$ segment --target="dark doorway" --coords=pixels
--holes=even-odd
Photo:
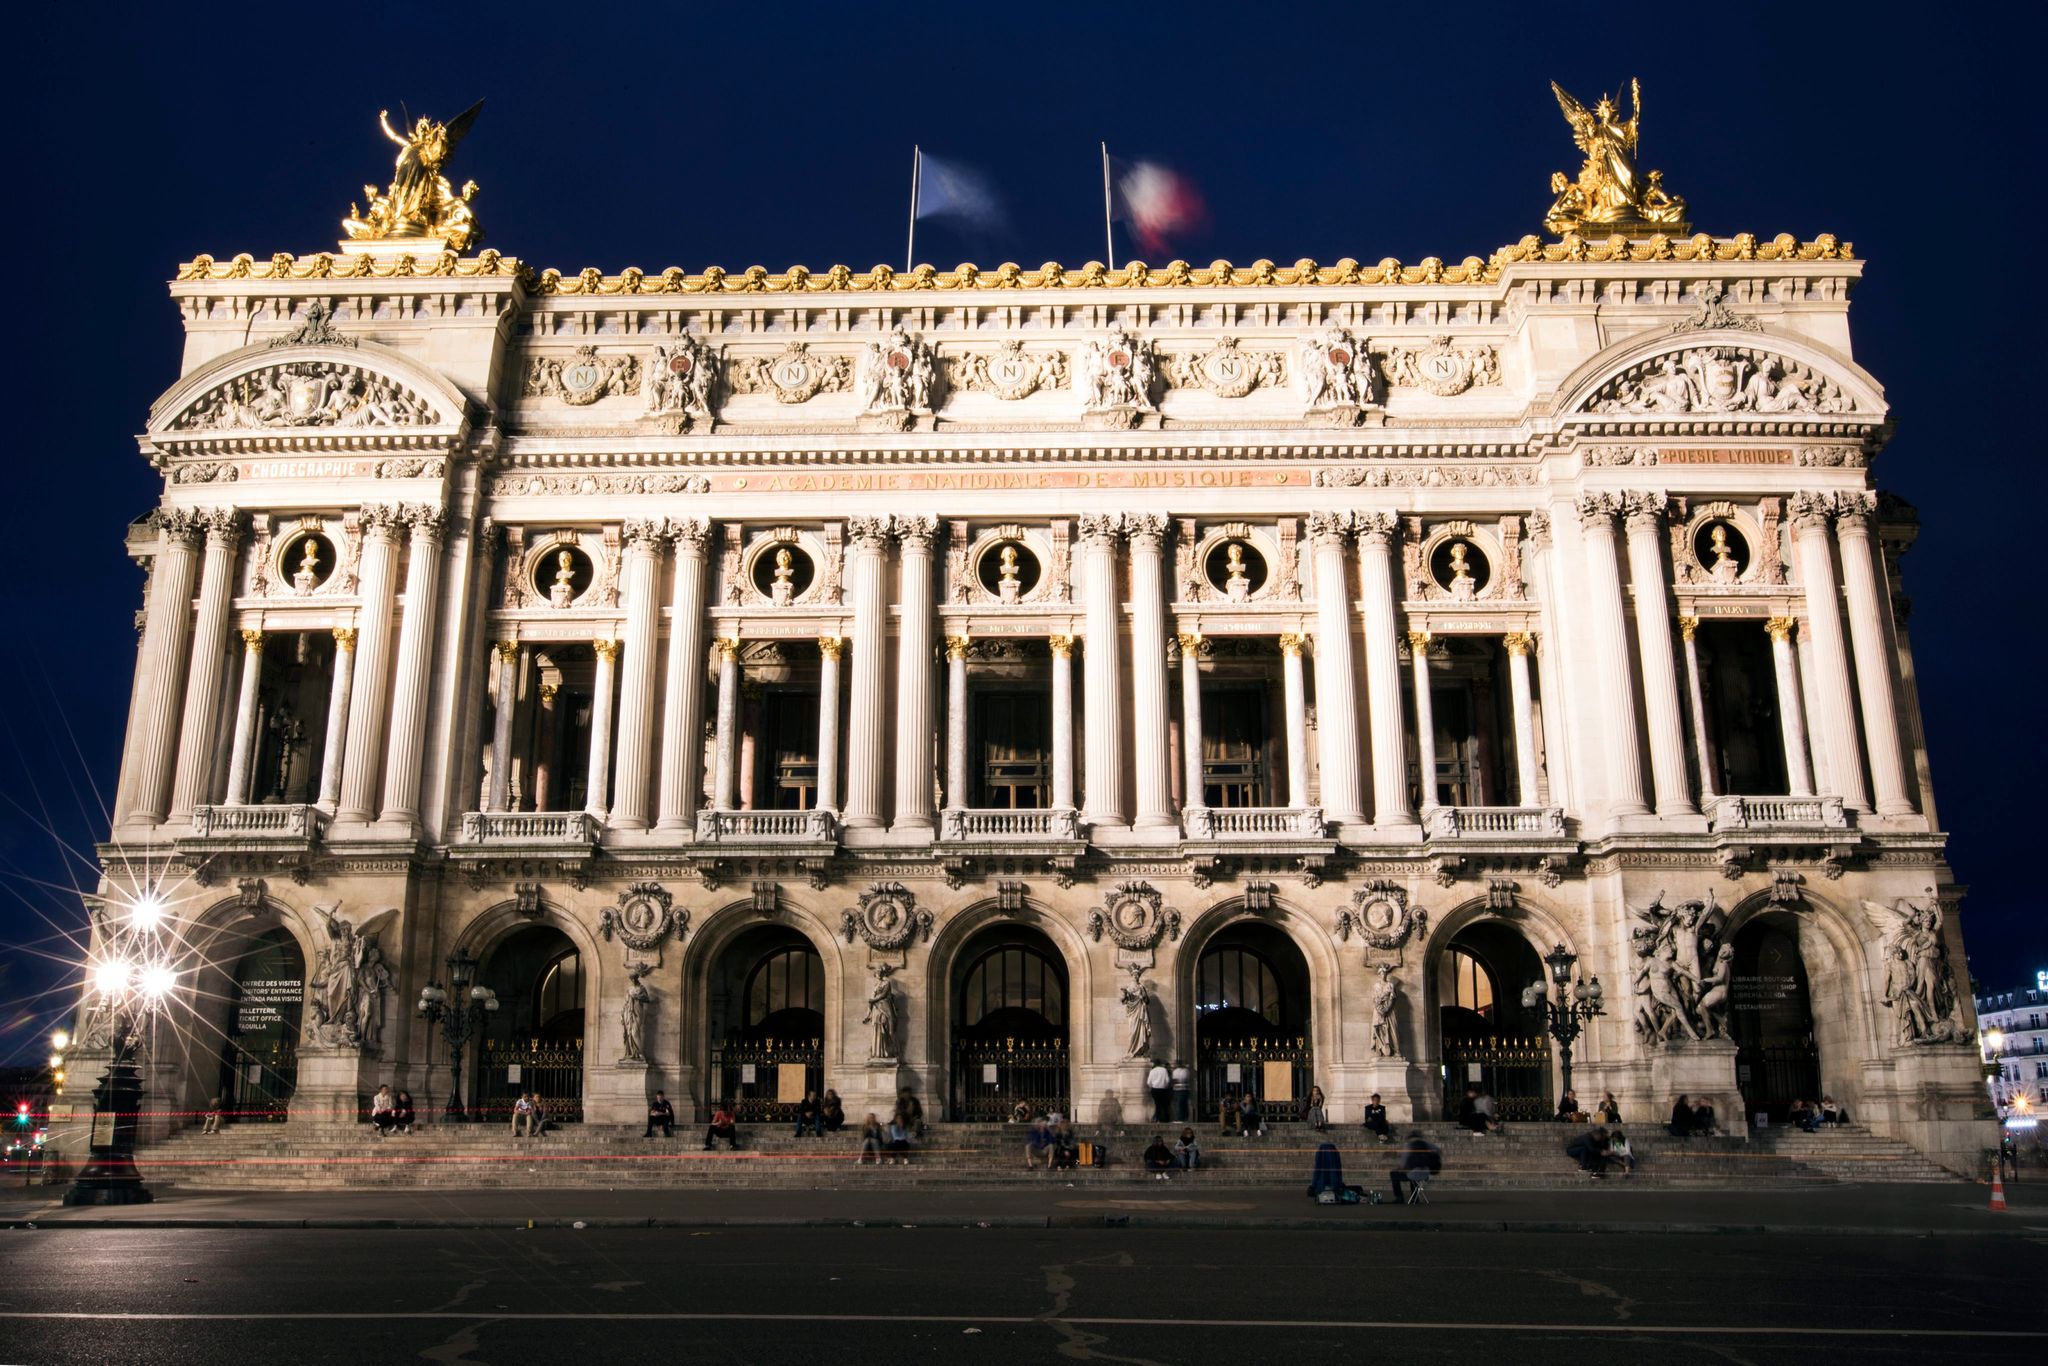
[[[1038,809],[1049,805],[1050,733],[1050,701],[1045,691],[1005,688],[979,690],[973,695],[975,771],[971,779],[975,784],[974,803],[983,808],[1010,809]]]
[[[1497,1117],[1503,1120],[1547,1120],[1553,1113],[1549,1041],[1538,1018],[1521,1006],[1523,988],[1543,979],[1543,964],[1535,951],[1516,930],[1498,921],[1481,921],[1458,933],[1438,959],[1435,976],[1442,1055],[1441,1073],[1446,1116],[1455,1116],[1467,1085],[1495,1097]]]
[[[1797,923],[1783,915],[1765,915],[1751,920],[1734,938],[1730,1029],[1737,1046],[1737,1080],[1748,1114],[1767,1113],[1773,1121],[1784,1121],[1795,1099],[1819,1100],[1820,1064],[1814,1033],[1807,976],[1799,948]]]
[[[305,989],[304,956],[294,935],[282,928],[274,928],[255,938],[234,966],[233,1001],[221,1058],[218,1089],[224,1122],[283,1121],[287,1116],[296,1081],[296,1046],[300,1033]]]
[[[951,1078],[950,1118],[988,1122],[1007,1120],[1020,1102],[1042,1113],[1072,1113],[1067,1001],[1068,979],[1063,960],[1043,933],[1022,925],[1002,925],[976,935],[957,959]]]
[[[536,1093],[550,1122],[581,1121],[586,1040],[586,976],[579,952],[564,933],[547,925],[535,925],[516,931],[489,952],[480,968],[478,980],[497,993],[501,1008],[488,1018],[470,1088],[479,1120],[505,1120],[515,1099],[524,1092]]]
[[[1267,1122],[1293,1120],[1314,1081],[1308,967],[1298,947],[1277,927],[1241,921],[1220,931],[1206,946],[1197,965],[1195,986],[1196,1036],[1196,1114],[1203,1119],[1219,1118],[1224,1098],[1231,1093],[1256,1100]]]
[[[793,1121],[806,1091],[824,1092],[824,1037],[827,1006],[825,972],[821,957],[805,936],[785,926],[761,925],[740,934],[719,954],[709,982],[708,1016],[710,1048],[707,1073],[711,1100],[726,1102],[741,1121]]]
[[[1782,795],[1788,792],[1788,778],[1778,704],[1774,657],[1767,633],[1754,621],[1724,622],[1702,621],[1694,633],[1700,660],[1702,699],[1715,771],[1712,777],[1717,793],[1744,795]]]

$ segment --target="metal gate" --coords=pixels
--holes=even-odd
[[[1466,1085],[1476,1085],[1495,1099],[1498,1120],[1545,1120],[1553,1118],[1548,1038],[1542,1035],[1527,1037],[1450,1038],[1443,1043],[1445,1117],[1455,1119]]]
[[[950,1119],[979,1122],[1007,1122],[1021,1100],[1035,1112],[1071,1114],[1070,1061],[1062,1039],[1027,1041],[1010,1038],[995,1040],[960,1038],[954,1041]]]
[[[1315,1083],[1312,1051],[1305,1036],[1289,1042],[1278,1040],[1248,1040],[1226,1045],[1203,1042],[1197,1049],[1196,1119],[1220,1122],[1223,1098],[1232,1093],[1255,1100],[1265,1123],[1297,1121],[1301,1117],[1300,1106]]]
[[[481,1049],[472,1118],[479,1121],[508,1121],[512,1105],[520,1094],[530,1092],[540,1097],[547,1121],[558,1123],[582,1121],[584,1051],[581,1039],[567,1042],[535,1040],[485,1040]]]
[[[824,1078],[822,1040],[814,1039],[794,1041],[769,1039],[754,1043],[732,1042],[711,1047],[709,1074],[713,1080],[712,1099],[727,1104],[740,1122],[795,1121],[798,1104],[807,1090],[823,1094]]]
[[[296,1081],[296,1049],[292,1040],[280,1039],[259,1052],[246,1050],[231,1041],[224,1056],[221,1092],[224,1119],[228,1122],[280,1122],[286,1120]]]
[[[1792,1101],[1799,1098],[1817,1102],[1821,1093],[1817,1050],[1809,1040],[1800,1044],[1768,1046],[1756,1045],[1739,1048],[1736,1058],[1737,1081],[1747,1112],[1767,1112],[1773,1120],[1783,1120],[1789,1113]]]

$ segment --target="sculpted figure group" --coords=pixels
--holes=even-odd
[[[1688,901],[1666,908],[1661,890],[1646,908],[1628,908],[1639,927],[1632,930],[1637,1037],[1657,1045],[1679,1036],[1694,1040],[1727,1037],[1730,989],[1734,954],[1732,943],[1712,944],[1720,929],[1720,910],[1710,889],[1704,899]]]

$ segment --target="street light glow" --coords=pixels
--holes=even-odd
[[[53,1032],[51,1039],[52,1046],[60,1051],[67,1047],[70,1040],[67,1031],[59,1029]]]
[[[145,892],[134,901],[130,908],[130,920],[136,927],[143,929],[154,929],[161,921],[164,914],[164,905],[155,892]]]
[[[139,975],[139,987],[144,996],[153,1002],[159,1001],[174,989],[176,974],[169,968],[162,965],[152,965],[143,969]]]
[[[93,984],[97,992],[104,996],[113,996],[125,991],[135,972],[134,965],[123,960],[103,960],[95,969],[93,975]]]

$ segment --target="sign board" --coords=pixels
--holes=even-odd
[[[998,1084],[998,1065],[993,1063],[984,1063],[982,1069],[982,1079],[985,1084],[992,1085]]]
[[[240,984],[236,1020],[237,1031],[244,1034],[282,1028],[285,1023],[285,1010],[295,1011],[303,1004],[304,982],[299,978],[252,979]]]
[[[523,1078],[522,1066],[518,1064],[511,1064],[506,1067],[506,1078],[507,1084],[519,1084]]]
[[[244,1071],[246,1084],[253,1088],[261,1084],[263,1068],[261,1062],[251,1061],[246,1064]]]
[[[756,1064],[747,1063],[740,1066],[740,1082],[744,1085],[751,1085],[757,1083]]]
[[[777,1065],[777,1099],[779,1103],[793,1104],[803,1100],[807,1092],[807,1069],[804,1063],[782,1063]]]
[[[1467,1081],[1476,1084],[1481,1082],[1483,1078],[1483,1071],[1482,1064],[1476,1063],[1467,1063]]]
[[[93,1147],[111,1146],[114,1142],[116,1117],[112,1111],[96,1111],[93,1118],[91,1141]]]
[[[1242,1082],[1242,1069],[1241,1064],[1235,1063],[1226,1064],[1226,1072],[1225,1081],[1229,1084],[1237,1084]]]
[[[1268,1103],[1294,1100],[1294,1064],[1289,1060],[1268,1060],[1263,1063],[1263,1083],[1261,1099]]]

